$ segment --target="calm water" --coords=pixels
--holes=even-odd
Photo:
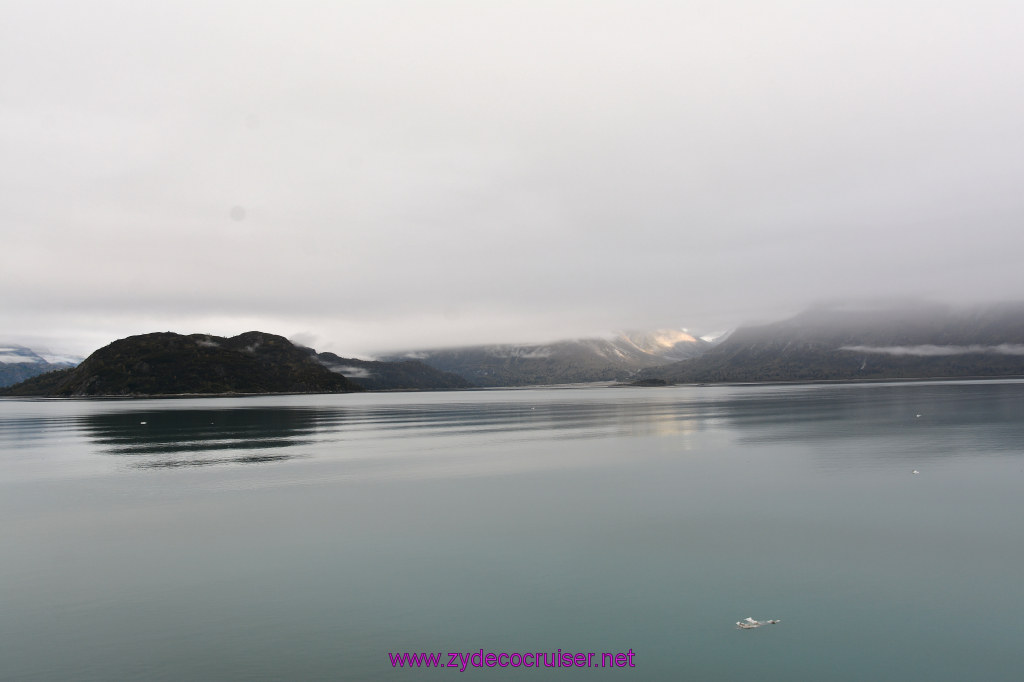
[[[677,679],[698,680],[995,680],[1020,678],[1024,637],[1024,382],[778,387],[600,388],[142,401],[0,401],[0,678],[7,680]],[[392,670],[387,652],[478,651],[635,652],[633,670],[473,668],[467,670]],[[782,623],[742,632],[733,623],[748,616]]]

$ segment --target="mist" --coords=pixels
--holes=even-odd
[[[865,353],[874,353],[887,355],[929,357],[959,355],[981,353],[993,353],[1003,355],[1024,355],[1024,345],[1019,344],[975,345],[966,346],[922,344],[914,346],[871,346],[857,345],[840,347],[840,350],[846,350]]]

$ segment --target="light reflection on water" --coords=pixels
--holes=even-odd
[[[88,413],[58,417],[42,414],[0,422],[0,437],[22,446],[56,431],[85,437],[97,452],[124,458],[132,468],[156,468],[276,462],[308,456],[309,447],[370,437],[374,439],[469,438],[492,438],[498,441],[592,439],[613,436],[685,436],[701,428],[702,420],[715,415],[705,404],[691,401],[627,401],[605,400],[525,403],[521,400],[505,402],[491,400],[480,402],[382,404],[311,407],[284,402],[273,406],[216,405],[216,401],[205,401],[211,407],[195,408],[196,401],[146,401],[146,409],[135,409],[127,402],[101,403],[88,403]],[[40,409],[75,407],[73,401],[59,406],[39,402]],[[613,391],[610,397],[628,397],[626,392]],[[273,456],[260,452],[269,449],[283,450]],[[246,454],[228,455],[224,451],[239,451]],[[565,398],[564,390],[553,394]],[[513,394],[520,399],[524,394],[520,391]]]
[[[713,428],[731,432],[741,443],[801,442],[817,443],[837,442],[854,433],[861,440],[893,441],[912,440],[926,430],[930,436],[908,450],[924,448],[934,452],[952,452],[960,434],[968,433],[976,446],[1015,453],[1024,438],[1024,403],[1019,398],[1021,383],[964,382],[959,384],[834,386],[784,386],[767,388],[615,389],[591,391],[493,392],[348,396],[329,404],[309,405],[311,397],[241,400],[144,401],[144,409],[134,409],[132,401],[75,403],[35,402],[36,411],[0,420],[0,440],[22,446],[56,436],[85,436],[98,452],[130,459],[135,468],[278,462],[305,456],[318,445],[370,438],[490,438],[499,441],[585,439],[631,436],[678,437],[678,447],[688,448],[688,436]],[[437,400],[436,395],[455,396],[450,400]],[[76,414],[75,408],[86,406],[85,414]]]
[[[317,471],[325,478],[474,476],[561,468],[607,461],[602,449],[566,445],[552,449],[548,444],[593,440],[648,438],[671,439],[674,452],[687,452],[715,434],[741,446],[787,444],[806,453],[814,465],[833,472],[902,461],[909,467],[983,451],[1019,455],[1024,441],[1024,384],[1017,382],[964,382],[956,383],[835,386],[713,387],[638,390],[630,389],[525,390],[407,394],[125,401],[0,401],[0,444],[15,452],[77,441],[85,451],[70,463],[69,472],[105,457],[118,468],[162,470],[296,462],[345,463],[345,467]],[[514,460],[499,451],[501,444],[538,444],[537,452],[518,452]],[[220,479],[217,485],[264,487],[268,480],[241,479],[234,483]],[[21,454],[22,471],[32,470],[32,459]],[[59,456],[69,458],[69,446]]]
[[[637,650],[639,668],[621,679],[1005,679],[1019,664],[1015,619],[1024,501],[1024,382],[964,382],[948,384],[541,390],[130,401],[0,401],[0,662],[0,680],[395,679],[385,652],[400,650]],[[732,624],[746,616],[783,619],[771,629],[738,633]],[[540,680],[592,677],[593,671],[525,671]],[[460,679],[516,679],[514,670],[460,672]]]

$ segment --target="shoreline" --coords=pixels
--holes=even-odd
[[[465,392],[507,390],[609,388],[659,389],[679,387],[741,387],[903,383],[977,382],[998,381],[1024,381],[1024,375],[1016,375],[891,378],[795,380],[790,381],[700,382],[654,384],[644,384],[602,381],[572,384],[540,384],[525,386],[499,386],[435,389],[393,389],[335,392],[253,392],[149,394],[111,395],[77,395],[65,396],[43,395],[5,395],[0,392],[0,399],[49,401],[78,400],[105,400],[109,401],[128,400],[265,397],[272,396],[314,396],[364,394]]]

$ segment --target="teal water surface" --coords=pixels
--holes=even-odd
[[[900,680],[1017,679],[1021,666],[1021,568],[1024,564],[1024,382],[619,389],[596,387],[455,392],[121,401],[0,400],[0,680],[389,680],[393,679]],[[392,668],[388,652],[478,652],[634,652],[633,669],[470,667],[465,671]],[[781,620],[780,624],[739,631],[734,622],[747,617]]]

